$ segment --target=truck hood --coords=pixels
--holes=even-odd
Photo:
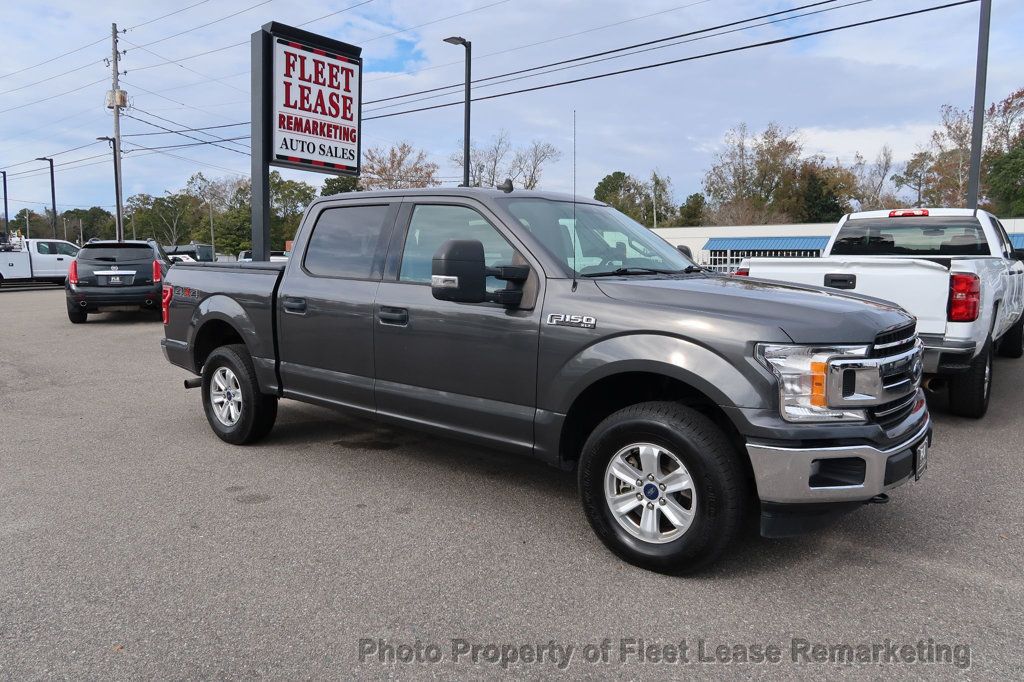
[[[796,343],[853,344],[872,343],[880,332],[908,325],[914,320],[913,316],[897,306],[877,299],[838,293],[822,288],[735,277],[699,275],[680,279],[661,279],[638,277],[596,280],[601,291],[611,298],[643,305],[670,306],[689,311],[696,315],[709,315],[737,318],[749,321],[762,321],[766,325],[780,328]]]

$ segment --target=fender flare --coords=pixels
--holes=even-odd
[[[683,382],[704,395],[718,405],[730,407],[767,407],[765,397],[742,371],[722,356],[704,346],[679,337],[646,333],[622,335],[602,340],[588,347],[567,361],[549,383],[552,398],[546,401],[554,412],[566,414],[579,396],[597,381],[615,375],[630,372],[643,372],[661,375]]]
[[[190,321],[187,342],[194,359],[196,348],[195,342],[201,330],[209,323],[213,321],[221,321],[225,323],[237,332],[252,356],[256,340],[256,331],[254,323],[242,307],[233,299],[225,295],[216,294],[203,300],[195,307]]]

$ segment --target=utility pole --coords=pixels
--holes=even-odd
[[[64,241],[67,241],[67,222],[66,217],[62,217],[62,219],[64,231]]]
[[[80,246],[84,245],[84,240],[83,225],[82,220],[83,219],[79,218],[79,230],[80,234],[79,243]]]
[[[209,207],[210,215],[211,248],[213,255],[213,260],[215,263],[217,259],[216,254],[215,242],[214,225],[214,214],[213,205],[211,200],[208,196],[207,201]]]
[[[57,238],[56,225],[56,220],[57,214],[56,210],[55,195],[54,160],[49,157],[37,157],[36,160],[47,161],[49,164],[51,191],[51,204],[52,215],[51,219],[52,237]]]
[[[652,195],[653,217],[653,228],[657,228],[657,198],[658,178],[656,173],[652,171]]]
[[[133,240],[136,240],[136,234],[134,220],[134,211],[130,216],[131,223],[132,227]]]
[[[119,88],[119,70],[118,30],[116,23],[112,23],[112,55],[111,59],[112,73],[112,88],[108,96],[107,107],[113,109],[113,140],[116,210],[116,241],[124,241],[124,232],[122,202],[121,158],[120,111],[127,101],[127,94]]]
[[[4,202],[4,219],[5,231],[10,232],[8,208],[7,183],[7,173],[5,169],[1,172],[3,180]]]
[[[25,233],[25,238],[28,239],[30,238],[30,229],[29,216],[29,212],[26,208],[25,217],[26,230]]]
[[[973,115],[973,125],[968,195],[968,208],[977,210],[980,190],[980,180],[983,134],[988,53],[989,49],[989,32],[991,16],[991,0],[981,0],[980,9],[979,34],[977,52],[975,93]]]

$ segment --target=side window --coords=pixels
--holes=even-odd
[[[76,256],[79,250],[78,248],[68,243],[62,242],[56,242],[56,251],[59,255],[70,256]]]
[[[997,219],[992,219],[995,225],[1001,241],[1004,254],[1008,259],[1012,256],[1013,248],[1012,243],[1002,223]]]
[[[390,207],[386,204],[369,206],[346,206],[326,209],[319,216],[307,246],[303,264],[308,273],[321,276],[354,279],[380,279],[383,260],[390,229],[386,222]]]
[[[433,257],[440,246],[450,239],[478,240],[483,244],[486,264],[490,267],[513,264],[514,249],[496,229],[475,210],[461,206],[439,205],[418,205],[414,209],[403,252],[399,275],[399,281],[430,284]],[[505,282],[488,277],[487,286],[488,291],[494,291],[506,287]]]
[[[37,253],[44,255],[49,255],[55,253],[53,246],[51,242],[37,242]]]

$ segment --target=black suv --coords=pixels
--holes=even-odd
[[[161,302],[161,283],[172,262],[158,243],[150,241],[92,241],[84,245],[71,265],[65,285],[68,316],[72,323],[85,323],[88,313],[128,307],[159,311]]]

